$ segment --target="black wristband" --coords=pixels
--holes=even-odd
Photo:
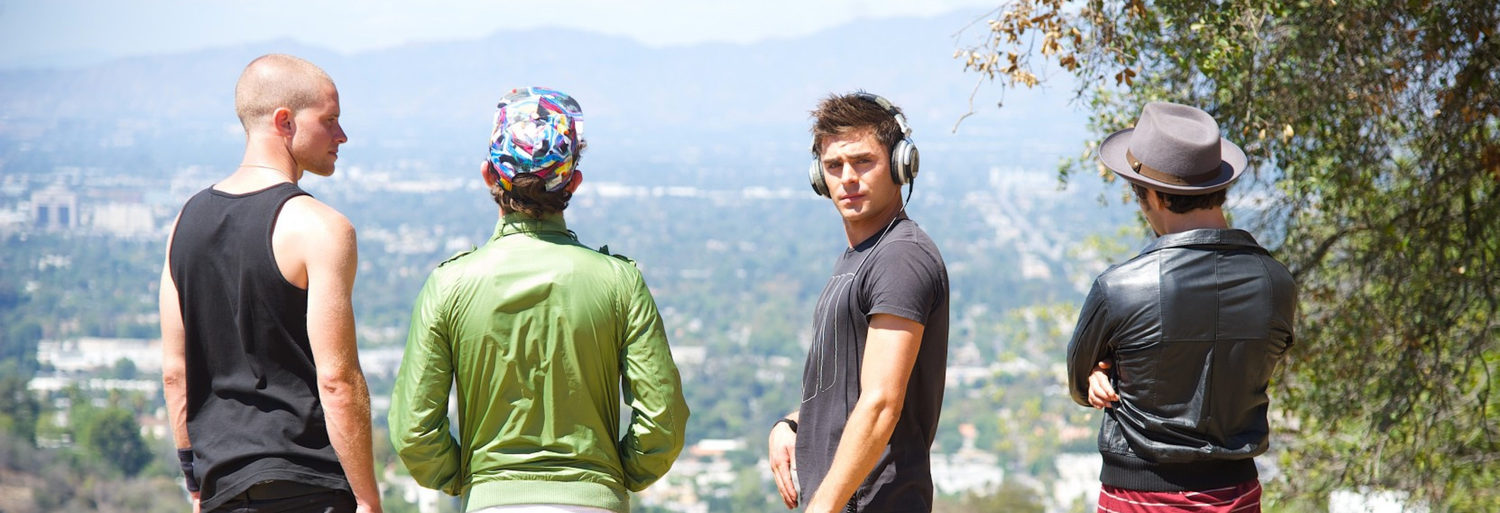
[[[191,448],[185,449],[178,449],[177,453],[181,469],[184,475],[187,490],[190,492],[198,492],[200,487],[194,473],[194,454]]]
[[[796,421],[788,418],[783,418],[773,423],[773,430],[777,424],[786,423],[795,434],[798,429],[798,425]]]

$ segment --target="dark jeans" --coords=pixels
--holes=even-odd
[[[323,488],[290,481],[267,481],[253,486],[245,492],[234,497],[209,513],[354,513],[356,505],[353,495],[348,491]]]

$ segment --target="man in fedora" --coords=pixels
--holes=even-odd
[[[1258,511],[1261,493],[1254,457],[1268,450],[1267,387],[1273,371],[1292,344],[1297,289],[1289,272],[1246,232],[1229,228],[1223,209],[1227,189],[1244,171],[1246,156],[1236,145],[1220,137],[1217,122],[1202,109],[1157,101],[1146,105],[1135,127],[1112,134],[1102,143],[1099,154],[1104,165],[1131,184],[1140,208],[1158,238],[1135,258],[1107,270],[1093,282],[1068,349],[1068,387],[1074,402],[1106,411],[1097,444],[1103,458],[1098,511]]]

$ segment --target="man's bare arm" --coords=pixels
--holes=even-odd
[[[352,306],[352,292],[358,261],[355,232],[348,220],[332,209],[308,197],[298,197],[288,202],[283,216],[304,224],[298,227],[306,264],[308,297],[307,330],[317,372],[319,393],[331,442],[353,491],[361,511],[381,512],[379,493],[373,468],[370,402],[367,385],[358,360]]]
[[[871,318],[860,375],[861,390],[860,395],[847,421],[828,474],[807,506],[807,511],[816,513],[840,511],[874,467],[889,441],[902,411],[907,385],[920,348],[924,326],[915,321],[887,314],[877,314]]]
[[[175,447],[180,450],[190,449],[191,442],[187,427],[186,340],[179,295],[170,272],[170,254],[173,238],[169,235],[159,287],[159,318],[161,326],[162,350],[163,393]],[[199,494],[192,491],[195,512]],[[174,221],[171,233],[175,233],[176,221]]]
[[[162,339],[162,351],[163,391],[175,446],[179,449],[189,448],[191,444],[186,427],[187,393],[186,389],[185,332],[178,293],[170,272],[170,251],[172,240],[169,235],[167,246],[167,256],[164,260],[159,289],[159,315]]]

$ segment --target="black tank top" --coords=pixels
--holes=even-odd
[[[282,183],[256,192],[231,194],[209,188],[195,195],[184,206],[170,247],[170,272],[178,292],[186,335],[187,426],[195,457],[195,471],[202,487],[202,509],[207,512],[254,484],[268,480],[290,480],[336,489],[350,489],[330,443],[318,394],[316,371],[306,329],[307,292],[286,281],[274,259],[271,236],[279,212],[288,199],[307,194],[294,184]]]

